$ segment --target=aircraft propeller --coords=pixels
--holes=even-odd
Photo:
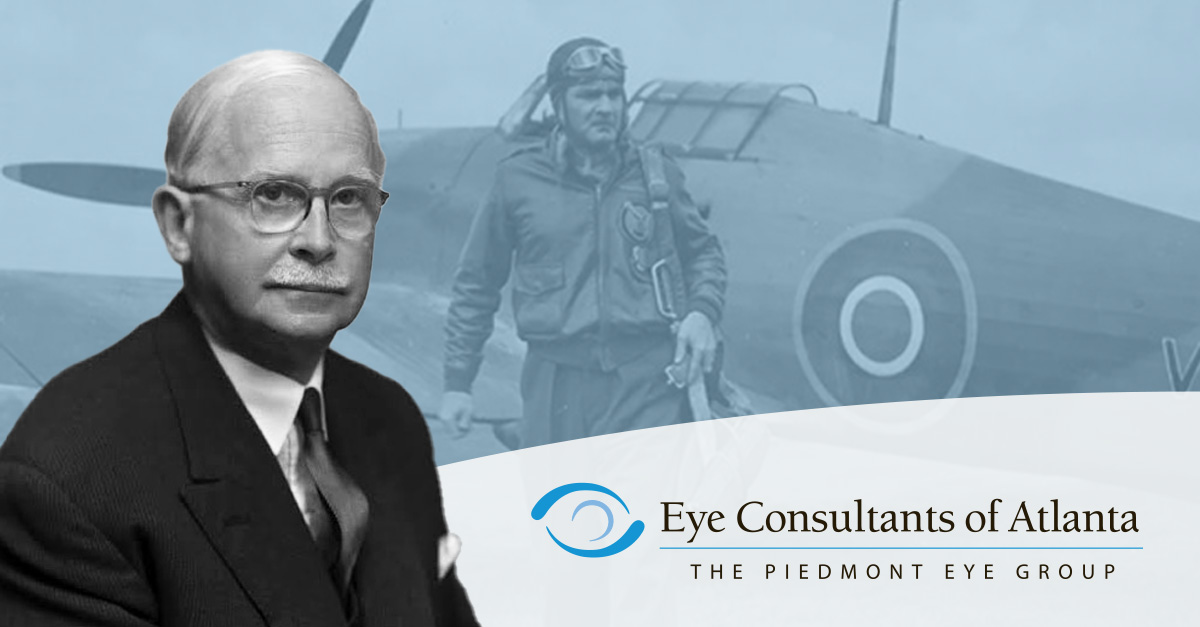
[[[166,171],[159,169],[99,163],[61,162],[43,162],[6,165],[2,170],[3,175],[13,181],[56,194],[88,200],[121,205],[149,207],[155,190],[166,181]],[[339,73],[349,55],[364,24],[373,0],[361,0],[344,22],[324,56],[323,62]]]
[[[155,190],[166,181],[166,171],[148,168],[97,163],[79,163],[47,162],[43,163],[27,163],[3,166],[3,175],[12,180],[35,188],[70,197],[122,205],[149,207]]]
[[[327,51],[322,61],[336,72],[340,73],[343,66],[364,24],[373,0],[361,0],[345,21]]]

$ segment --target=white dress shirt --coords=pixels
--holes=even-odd
[[[219,345],[205,332],[206,338],[222,368],[277,459],[295,500],[308,525],[313,528],[315,517],[326,515],[316,509],[322,507],[313,481],[307,470],[298,462],[305,435],[295,419],[306,388],[312,387],[322,392],[321,414],[322,428],[327,439],[323,390],[323,357],[307,384],[301,384],[290,378],[262,367]]]

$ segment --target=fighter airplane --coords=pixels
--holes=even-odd
[[[726,251],[730,280],[725,318],[726,375],[750,400],[756,412],[965,396],[1168,390],[1190,387],[1197,359],[1182,363],[1200,338],[1193,312],[1200,310],[1200,294],[1188,288],[1200,263],[1200,223],[1028,173],[892,128],[889,118],[896,21],[896,5],[877,119],[822,107],[814,89],[800,84],[652,81],[631,92],[631,135],[663,146],[677,158]],[[442,322],[459,250],[498,160],[526,143],[539,141],[546,124],[537,98],[521,97],[494,127],[384,129],[380,137],[389,162],[385,186],[393,195],[378,226],[374,276],[366,307],[334,347],[402,382],[426,411],[436,411],[441,389]],[[0,434],[39,387],[64,367],[105,347],[160,310],[179,287],[175,280],[0,272],[0,390]],[[145,206],[166,175],[158,170],[92,163],[22,163],[4,167],[6,177],[50,192],[110,203]],[[504,309],[475,391],[485,419],[519,416],[518,378],[523,348]],[[860,419],[850,410],[850,420],[809,436],[868,448],[879,438],[918,438],[924,416],[889,425]],[[433,422],[439,461],[448,462],[504,450],[485,428],[456,441]],[[324,59],[337,70],[345,61],[372,4],[362,0],[346,21]],[[1051,464],[1053,441],[1027,452],[1020,463]],[[957,459],[964,451],[925,450],[930,457]],[[1133,447],[1140,434],[1130,425],[1125,442]],[[1014,434],[1037,432],[1038,425],[1014,426]],[[963,425],[963,442],[980,436]],[[1165,461],[1163,477],[1176,469]]]

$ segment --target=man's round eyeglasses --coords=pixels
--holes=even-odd
[[[277,234],[289,232],[299,227],[310,214],[313,198],[324,197],[331,226],[338,235],[345,238],[363,237],[373,230],[389,194],[376,187],[360,184],[350,184],[327,188],[312,188],[290,180],[268,179],[267,180],[226,182],[179,188],[186,193],[205,193],[222,189],[238,189],[241,193],[243,202],[249,201],[252,220],[259,231],[266,234]]]

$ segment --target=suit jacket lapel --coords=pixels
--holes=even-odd
[[[410,460],[404,442],[397,441],[401,407],[372,407],[357,389],[355,382],[346,377],[345,359],[332,352],[327,355],[324,388],[330,447],[334,456],[367,496],[370,507],[369,527],[358,560],[353,581],[363,602],[365,624],[433,625],[433,609],[430,603],[430,584],[436,576],[425,567],[436,552],[436,546],[420,547],[418,538],[423,537],[418,527],[418,517],[441,514],[415,511],[406,505],[408,483],[405,468]]]
[[[181,498],[267,623],[274,625],[342,625],[346,622],[335,587],[323,564],[275,458],[207,344],[196,318],[181,293],[160,317],[156,335],[157,349],[175,402],[193,483],[182,490]]]

